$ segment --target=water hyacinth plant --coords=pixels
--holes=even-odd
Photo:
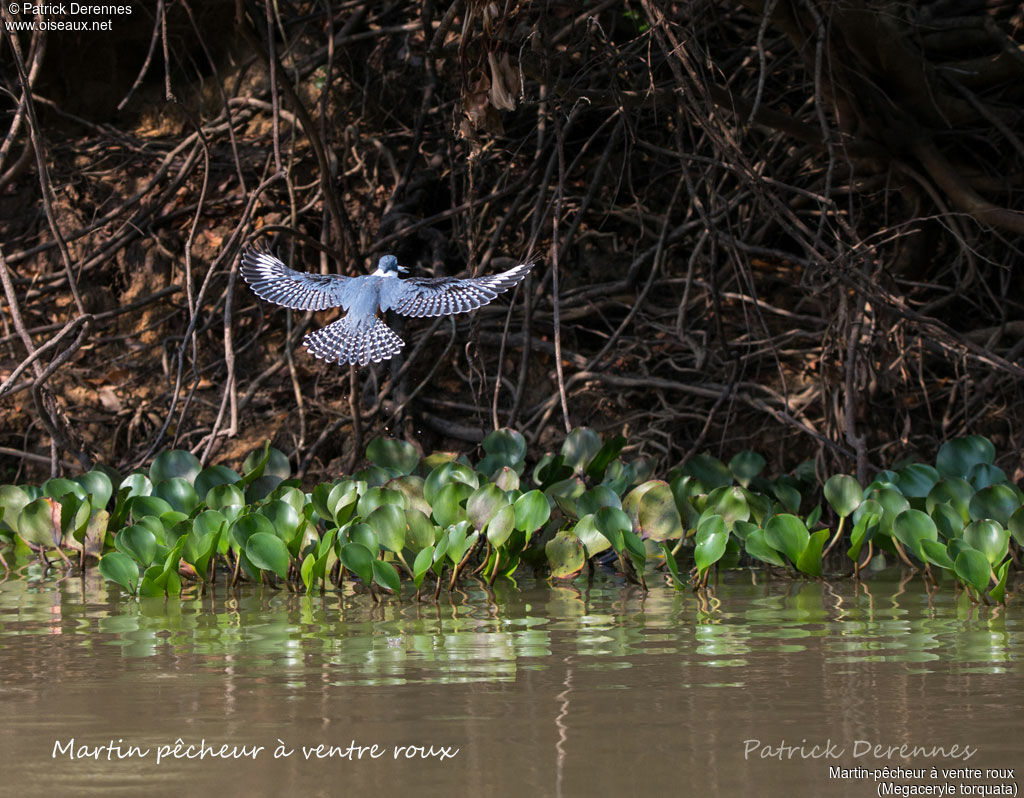
[[[268,582],[310,591],[336,587],[355,578],[373,593],[433,590],[434,596],[465,581],[511,578],[522,568],[543,569],[553,579],[573,579],[598,562],[644,587],[654,574],[680,588],[705,588],[713,569],[758,566],[793,576],[824,577],[827,562],[849,563],[841,572],[858,577],[865,568],[898,561],[936,584],[946,573],[976,601],[1005,601],[1008,573],[1017,548],[1024,543],[1024,495],[995,464],[995,447],[979,435],[950,441],[940,448],[934,465],[915,463],[880,472],[867,487],[842,473],[819,485],[808,466],[772,480],[764,478],[765,459],[753,452],[739,452],[727,464],[705,453],[656,480],[650,460],[623,458],[624,437],[603,441],[592,429],[576,428],[561,447],[527,468],[524,437],[511,429],[496,430],[482,442],[483,456],[474,464],[464,456],[438,452],[422,458],[407,442],[381,438],[369,442],[366,469],[305,492],[292,477],[288,458],[268,444],[244,460],[241,474],[220,464],[203,468],[194,454],[178,450],[161,452],[147,469],[124,476],[102,466],[72,479],[56,478],[39,485],[0,485],[0,539],[7,553],[23,559],[60,557],[67,567],[97,564],[101,574],[134,596],[177,595],[183,586],[216,580]]]

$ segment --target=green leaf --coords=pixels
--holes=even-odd
[[[129,556],[117,551],[107,553],[101,558],[98,565],[100,574],[106,579],[122,586],[125,590],[134,595],[138,589],[140,577],[138,566]]]
[[[973,466],[967,476],[967,480],[977,491],[995,484],[1006,483],[1008,480],[1006,474],[999,468],[993,465],[984,463],[980,463]]]
[[[1010,561],[1008,560],[996,571],[997,581],[997,585],[990,591],[990,595],[993,600],[1001,603],[1005,603],[1006,585]]]
[[[263,532],[256,532],[247,539],[245,546],[245,554],[252,564],[259,569],[273,572],[283,580],[287,578],[290,556],[285,543],[276,534]]]
[[[749,487],[750,482],[762,472],[766,465],[764,457],[753,451],[745,450],[736,454],[730,461],[728,465],[730,471],[740,485],[745,488]]]
[[[436,534],[437,528],[427,515],[416,509],[405,509],[405,516],[407,525],[406,544],[412,551],[417,552],[425,548],[432,547],[436,540]]]
[[[445,462],[438,466],[429,473],[424,482],[423,494],[427,503],[433,506],[436,500],[437,494],[447,485],[454,483],[461,483],[467,485],[474,491],[479,485],[479,478],[472,469],[460,463],[452,462]]]
[[[595,431],[586,427],[577,427],[567,435],[561,450],[564,465],[572,469],[577,474],[582,476],[585,472],[587,464],[591,462],[601,450],[602,444],[600,437]]]
[[[765,538],[767,543],[776,550],[784,553],[795,566],[807,546],[810,538],[810,534],[802,520],[793,514],[777,514],[768,520],[765,527]]]
[[[101,509],[105,508],[113,494],[113,486],[109,475],[101,471],[93,469],[75,479],[80,484],[90,498],[90,503],[93,508]]]
[[[940,479],[940,473],[934,468],[924,463],[912,463],[898,471],[895,483],[900,492],[907,498],[925,498]]]
[[[114,543],[117,550],[130,556],[145,568],[152,565],[157,555],[158,549],[158,543],[156,537],[150,529],[139,525],[134,525],[123,529],[114,535]]]
[[[234,470],[222,465],[215,465],[203,469],[196,477],[193,484],[196,493],[200,500],[205,500],[211,488],[221,485],[229,485],[235,483],[240,477]]]
[[[576,500],[576,511],[579,517],[596,512],[602,507],[606,506],[621,507],[621,499],[608,485],[600,484],[585,492]]]
[[[6,529],[12,532],[16,531],[19,516],[22,510],[31,500],[30,496],[21,488],[11,485],[0,486],[0,530]]]
[[[515,528],[525,532],[528,536],[544,525],[550,518],[551,509],[547,497],[539,490],[532,490],[519,497],[514,504],[515,518]]]
[[[1007,525],[1014,539],[1019,546],[1024,546],[1024,506],[1015,511],[1008,520]]]
[[[372,562],[373,577],[375,582],[379,585],[391,591],[395,594],[400,596],[401,592],[401,587],[399,574],[395,568],[391,563],[375,559]]]
[[[260,533],[276,536],[274,528],[270,521],[264,516],[254,512],[250,512],[235,519],[228,528],[228,540],[233,547],[244,551],[250,536]]]
[[[373,528],[365,523],[355,523],[347,527],[346,533],[349,542],[360,543],[376,556],[380,550],[380,543]]]
[[[474,491],[473,487],[459,481],[454,481],[445,485],[438,491],[432,506],[432,515],[439,525],[446,527],[466,519],[466,511],[462,504]]]
[[[990,464],[994,462],[995,454],[995,449],[989,439],[976,435],[965,437],[948,441],[941,446],[937,455],[936,464],[937,470],[945,476],[954,476],[967,478],[971,468],[977,464]]]
[[[135,496],[128,500],[128,509],[131,516],[135,522],[139,522],[143,517],[150,516],[159,517],[173,510],[172,506],[165,500],[156,496]]]
[[[599,480],[604,478],[608,466],[618,457],[626,443],[626,438],[620,435],[616,435],[605,443],[589,462],[586,466],[585,473],[591,480]]]
[[[817,577],[822,577],[822,553],[824,545],[829,535],[829,529],[821,529],[809,535],[808,544],[795,563],[798,570],[809,575]]]
[[[258,513],[267,518],[273,528],[276,535],[287,544],[293,540],[299,530],[301,518],[299,514],[292,505],[281,500],[274,500],[268,502],[260,507]]]
[[[479,531],[483,530],[494,515],[500,508],[507,505],[508,501],[503,492],[495,485],[491,483],[486,483],[469,495],[466,504],[466,513],[474,528]]]
[[[607,538],[616,552],[621,554],[625,545],[625,533],[632,533],[632,522],[627,514],[623,510],[613,507],[604,507],[594,514],[595,525],[598,531]]]
[[[191,485],[202,469],[199,459],[190,452],[182,450],[168,450],[157,455],[150,468],[149,475],[154,485],[175,478],[181,478],[185,480]]]
[[[585,563],[585,558],[583,546],[578,538],[570,532],[563,530],[545,544],[545,552],[551,571],[551,576],[556,579],[569,578],[576,576],[582,569]]]
[[[954,561],[950,558],[946,545],[936,540],[922,539],[921,545],[922,552],[926,561],[944,569],[954,570]]]
[[[312,553],[308,553],[304,558],[300,567],[300,577],[307,592],[310,590],[313,579],[313,573],[315,569],[316,562],[316,558]]]
[[[991,519],[998,521],[1002,525],[1007,525],[1011,516],[1022,506],[1016,492],[1005,484],[995,484],[980,490],[971,498],[968,508],[970,520]]]
[[[851,476],[843,474],[837,474],[829,478],[824,485],[824,493],[826,500],[838,517],[844,518],[850,515],[860,504],[862,500],[862,490],[856,479]]]
[[[975,491],[974,487],[964,479],[957,477],[946,477],[934,485],[926,498],[926,510],[931,513],[934,506],[945,503],[951,506],[961,515],[963,522],[969,521],[969,503]]]
[[[728,528],[732,528],[736,521],[747,521],[750,517],[750,509],[746,497],[746,491],[738,486],[726,486],[716,489],[708,495],[705,510],[720,515]]]
[[[58,499],[70,492],[80,499],[86,498],[87,494],[86,490],[78,483],[68,479],[59,477],[50,479],[43,483],[42,488],[42,496],[57,499]]]
[[[405,441],[391,438],[377,438],[369,442],[366,451],[367,459],[378,466],[393,469],[403,475],[412,474],[416,469],[419,463],[419,454],[413,445]]]
[[[698,454],[690,459],[683,468],[683,474],[695,477],[709,492],[716,488],[732,484],[733,480],[733,475],[729,468],[719,460],[707,454]]]
[[[695,542],[694,559],[700,576],[703,577],[710,567],[716,563],[725,553],[729,537],[724,521],[720,515],[713,514],[705,517],[697,528],[695,535]]]
[[[514,531],[516,514],[514,506],[505,503],[494,515],[487,524],[486,529],[487,540],[496,548],[502,547]]]
[[[933,505],[930,514],[937,527],[939,533],[944,540],[949,540],[961,536],[965,525],[962,516],[950,504],[943,503]]]
[[[969,547],[962,550],[957,556],[954,563],[954,571],[961,580],[974,588],[981,594],[985,591],[991,580],[991,565],[986,556],[981,552]]]
[[[18,535],[27,543],[42,548],[49,548],[59,546],[62,537],[61,520],[61,505],[52,498],[44,496],[34,500],[23,507],[18,517],[17,528]]]
[[[276,477],[278,482],[289,479],[291,475],[291,468],[288,458],[284,453],[269,445],[268,440],[262,449],[253,450],[244,460],[242,469],[245,474],[242,479],[243,486],[246,486],[259,477],[268,476]]]
[[[756,528],[748,533],[744,542],[744,547],[747,554],[761,561],[780,567],[785,567],[785,561],[779,552],[772,548],[766,540],[764,531],[760,528]]]
[[[120,484],[118,489],[125,488],[129,489],[128,497],[150,495],[152,491],[153,483],[146,475],[140,472],[135,472],[125,477]]]
[[[631,519],[633,527],[641,537],[648,538],[658,541],[679,538],[684,534],[682,523],[672,490],[666,481],[652,480],[639,485],[622,500],[623,509]]]
[[[585,548],[587,557],[591,557],[611,547],[611,541],[598,530],[594,514],[587,514],[580,518],[571,531],[580,541]]]
[[[1003,560],[1007,553],[1009,541],[1009,531],[995,521],[989,520],[981,520],[973,522],[966,527],[963,534],[963,540],[967,545],[983,554],[991,566],[995,566]]]
[[[199,498],[191,482],[182,477],[176,477],[154,484],[153,496],[165,500],[173,509],[188,515],[199,503]]]
[[[893,523],[893,535],[921,560],[925,561],[925,556],[922,550],[921,542],[925,540],[938,541],[938,529],[932,518],[922,511],[914,509],[908,509],[896,516]]]
[[[526,441],[519,432],[509,429],[499,429],[492,432],[483,440],[482,445],[485,455],[477,466],[479,471],[490,477],[500,470],[506,468],[510,469],[517,474],[522,472],[526,453]]]
[[[430,568],[434,560],[434,551],[433,546],[429,546],[420,550],[414,561],[413,567],[414,583],[418,591],[421,586],[426,573]]]
[[[205,501],[209,509],[220,510],[230,506],[245,506],[245,501],[244,494],[238,486],[231,484],[216,485],[209,489],[205,497]]]
[[[367,518],[366,522],[374,531],[377,539],[384,548],[392,552],[399,553],[405,547],[407,526],[406,519],[406,511],[394,504],[383,504],[375,509]]]

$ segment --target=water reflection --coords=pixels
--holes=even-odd
[[[91,574],[84,579],[53,579],[47,582],[9,579],[0,586],[0,649],[22,650],[30,638],[59,636],[63,650],[113,648],[126,660],[160,656],[195,657],[202,669],[252,676],[293,674],[290,684],[302,686],[311,678],[337,686],[514,681],[521,667],[543,667],[555,647],[570,651],[579,666],[609,671],[632,668],[643,657],[670,656],[683,665],[734,670],[727,678],[708,678],[706,682],[742,687],[753,657],[811,651],[833,673],[863,662],[904,662],[926,673],[931,663],[952,663],[963,671],[997,673],[1015,667],[1021,652],[1021,624],[1002,608],[978,608],[950,589],[930,595],[918,584],[879,580],[866,586],[796,582],[722,584],[712,599],[656,586],[647,595],[608,579],[588,585],[551,586],[542,582],[505,583],[494,596],[481,586],[445,596],[440,603],[388,600],[378,604],[349,585],[342,594],[304,595],[261,588],[196,591],[179,599],[129,599]]]

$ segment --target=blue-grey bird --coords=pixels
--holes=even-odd
[[[297,310],[320,310],[341,306],[348,314],[328,326],[305,335],[304,344],[314,356],[332,362],[363,365],[390,359],[405,343],[377,314],[389,310],[410,317],[430,317],[467,312],[487,304],[497,296],[518,284],[529,272],[534,264],[520,264],[505,272],[477,278],[399,278],[399,272],[407,272],[392,254],[381,257],[376,271],[371,274],[353,277],[298,272],[289,268],[267,249],[251,246],[241,256],[241,275],[259,298]]]

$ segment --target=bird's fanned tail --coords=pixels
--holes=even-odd
[[[327,326],[305,335],[304,344],[315,357],[331,362],[355,364],[363,366],[370,362],[378,362],[389,359],[399,352],[404,345],[404,341],[379,318],[353,320],[347,316]]]

